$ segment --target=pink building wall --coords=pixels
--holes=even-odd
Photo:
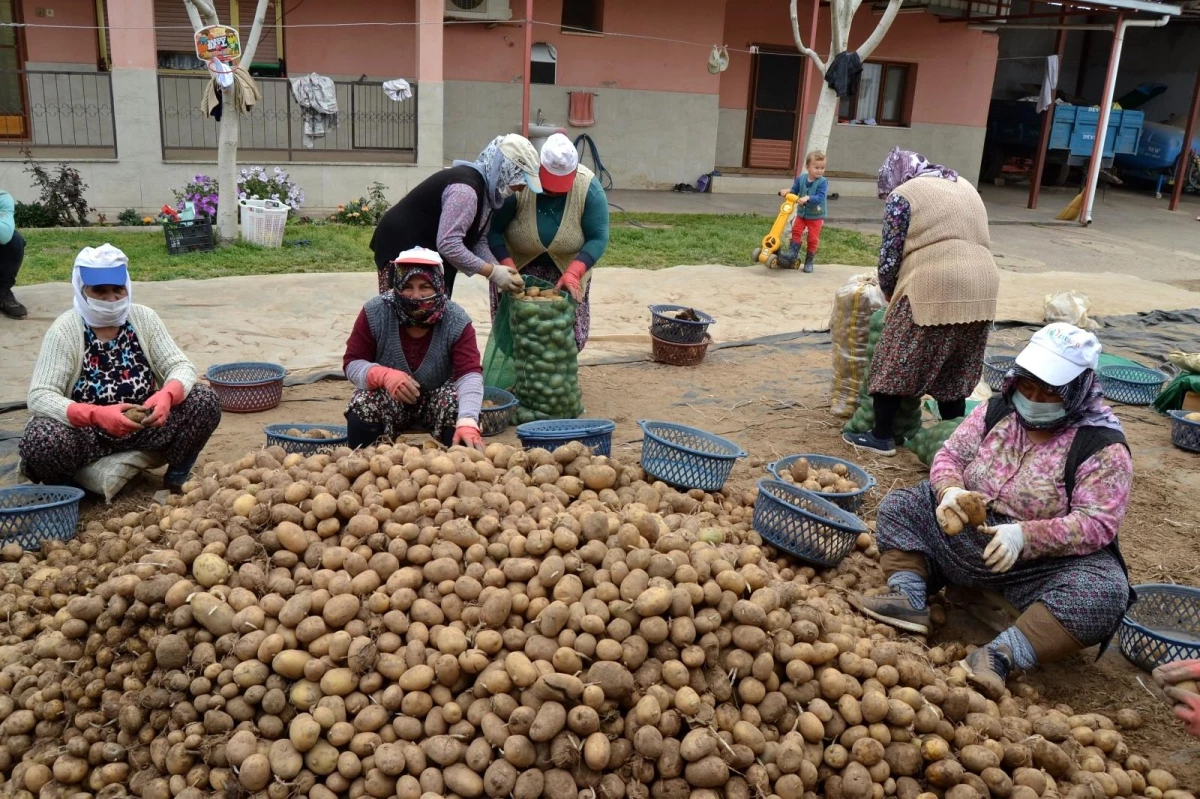
[[[573,35],[560,33],[562,0],[534,0],[534,41],[552,44],[558,52],[558,85],[703,94],[717,94],[721,79],[706,72],[709,45],[723,42],[727,0],[606,0],[604,7],[604,36]],[[478,25],[447,25],[445,29],[445,80],[453,81],[519,82],[523,71],[523,31],[518,23],[489,29]],[[707,43],[703,46],[621,37],[621,33]],[[524,0],[511,0],[514,20],[524,15]]]
[[[27,61],[42,63],[77,64],[95,67],[98,61],[98,39],[96,30],[76,29],[55,30],[48,27],[31,27],[24,30]],[[96,26],[95,0],[57,0],[52,5],[56,14],[52,19],[35,17],[35,8],[48,6],[45,0],[22,0],[21,7],[24,21],[30,24],[64,26]]]
[[[930,14],[901,14],[869,60],[890,60],[917,64],[912,116],[914,122],[985,127],[996,64],[998,36],[981,31],[969,30],[962,24],[941,22]],[[750,44],[775,45],[795,50],[786,2],[730,4],[726,14],[725,38],[730,47],[746,50]],[[720,107],[732,109],[748,108],[751,55],[731,52],[730,67],[722,76],[720,87]],[[856,16],[851,32],[851,50],[865,40],[880,18],[865,4]],[[805,41],[825,57],[829,42],[828,8],[821,9],[816,44]],[[805,104],[807,113],[815,112],[820,77],[813,69]],[[799,9],[801,33],[808,38],[812,4],[801,3]]]
[[[410,25],[379,25],[351,28],[284,28],[284,55],[290,75],[301,75],[316,71],[320,74],[357,77],[364,73],[373,78],[416,77],[417,27]],[[414,23],[416,19],[414,0],[391,0],[387,3],[376,0],[284,0],[284,25],[363,22],[389,22]]]

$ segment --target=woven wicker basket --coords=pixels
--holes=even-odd
[[[697,344],[680,344],[660,339],[651,332],[652,342],[652,356],[656,362],[678,366],[696,366],[704,360],[708,348],[712,341],[711,337],[705,334],[703,341]]]

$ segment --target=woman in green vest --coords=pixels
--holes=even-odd
[[[606,251],[609,238],[609,219],[607,198],[598,178],[586,167],[581,165],[575,147],[564,134],[553,134],[543,145],[540,156],[540,178],[543,191],[538,196],[525,192],[509,197],[495,215],[489,234],[489,245],[500,264],[516,268],[523,277],[534,277],[554,283],[577,301],[575,335],[578,348],[583,349],[590,331],[590,280],[593,268]],[[494,321],[501,294],[494,284],[491,291],[491,313]]]

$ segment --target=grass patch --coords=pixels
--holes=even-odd
[[[368,245],[374,229],[320,224],[288,227],[283,249],[265,249],[239,243],[213,252],[168,256],[162,231],[126,232],[96,228],[22,232],[27,242],[24,264],[18,276],[18,285],[69,281],[75,255],[81,248],[109,242],[128,254],[134,279],[140,280],[203,279],[239,275],[357,271],[374,271],[374,261]],[[770,217],[750,215],[709,215],[629,214],[614,211],[609,250],[600,265],[655,269],[687,264],[749,265],[749,255],[769,229]],[[876,263],[879,237],[828,227],[822,233],[820,262],[870,267]],[[288,246],[303,240],[310,242],[305,246]],[[648,226],[641,229],[630,222]]]

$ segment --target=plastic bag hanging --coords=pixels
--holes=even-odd
[[[707,68],[709,73],[716,75],[727,70],[729,63],[728,46],[721,47],[714,45],[708,60]]]

